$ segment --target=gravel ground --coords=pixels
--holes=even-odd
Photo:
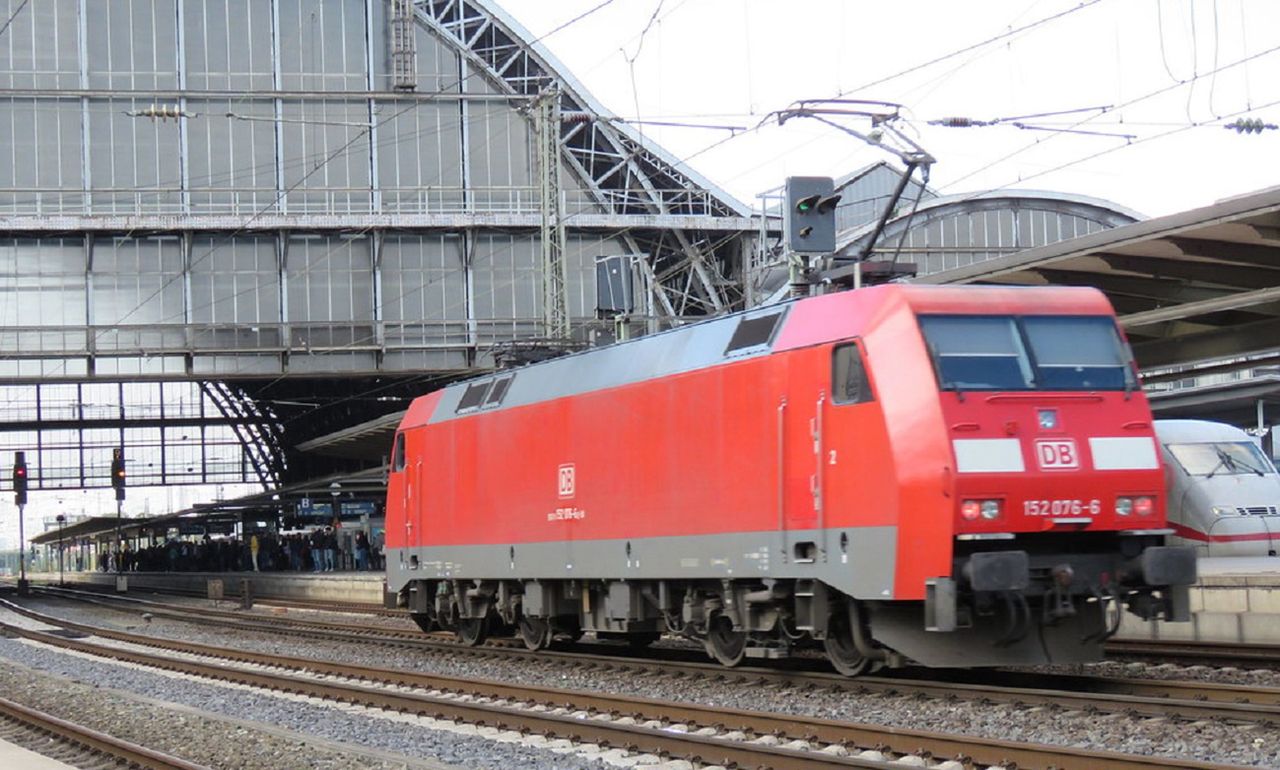
[[[9,698],[81,724],[216,768],[255,770],[345,770],[449,767],[546,770],[603,770],[604,764],[536,749],[423,728],[405,721],[391,721],[344,708],[323,706],[241,688],[236,689],[89,660],[9,639],[0,639],[0,690]]]
[[[1102,717],[1060,708],[942,701],[907,695],[842,693],[738,685],[704,679],[607,672],[530,661],[513,668],[511,661],[348,643],[330,643],[238,631],[229,639],[227,631],[157,618],[145,625],[136,610],[123,613],[99,607],[56,602],[46,605],[49,614],[166,638],[359,664],[408,669],[461,677],[477,677],[537,685],[627,693],[652,698],[675,699],[728,708],[760,710],[1031,742],[1053,743],[1138,754],[1158,754],[1187,759],[1262,767],[1280,767],[1280,729],[1200,721],[1188,723],[1111,714]],[[1244,672],[1218,676],[1219,669],[1131,663],[1107,663],[1053,669],[1066,673],[1101,673],[1140,677],[1185,678],[1227,682],[1237,675],[1241,683],[1280,686],[1280,674],[1274,671]],[[458,761],[465,755],[422,751],[413,753]],[[411,621],[386,619],[404,626]]]

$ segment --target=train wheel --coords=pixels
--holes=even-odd
[[[518,631],[527,648],[535,651],[550,648],[553,638],[553,632],[550,624],[545,620],[521,616],[518,622]]]
[[[411,613],[411,618],[419,627],[423,631],[429,633],[436,630],[436,626],[433,615],[429,613]]]
[[[721,615],[716,615],[709,624],[705,644],[706,652],[713,658],[723,665],[730,667],[738,666],[745,657],[748,639],[746,632],[733,630],[732,622],[727,618]]]
[[[840,612],[830,618],[824,644],[826,655],[836,670],[846,676],[857,676],[866,672],[871,664],[870,660],[859,652],[854,643],[848,612]]]
[[[460,641],[467,646],[478,646],[486,640],[488,628],[488,618],[460,618],[457,623],[457,634]]]

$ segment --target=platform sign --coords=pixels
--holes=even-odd
[[[340,514],[342,519],[358,519],[365,516],[373,517],[377,513],[377,504],[373,501],[345,501],[340,504]]]
[[[313,501],[308,497],[303,497],[299,503],[299,513],[304,516],[312,515]]]
[[[204,526],[198,523],[192,522],[179,522],[178,527],[178,534],[187,536],[192,535],[201,535],[205,534],[206,530]]]
[[[307,512],[300,515],[301,519],[308,519],[315,523],[322,523],[327,524],[331,522],[333,517],[333,504],[328,502],[313,502]]]

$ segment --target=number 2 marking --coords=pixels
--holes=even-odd
[[[837,465],[837,450],[833,449],[829,451],[829,465]]]

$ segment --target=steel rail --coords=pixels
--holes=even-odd
[[[1,605],[48,623],[127,642],[227,660],[397,686],[412,686],[442,691],[442,697],[380,689],[169,658],[99,645],[0,623],[18,636],[65,648],[154,667],[289,692],[446,719],[559,735],[576,740],[652,753],[667,753],[697,761],[778,768],[863,767],[879,768],[902,766],[828,753],[720,739],[633,724],[648,720],[736,731],[755,736],[783,736],[831,745],[875,748],[902,755],[952,756],[968,764],[1054,768],[1058,770],[1146,770],[1175,767],[1191,770],[1213,770],[1232,766],[1174,758],[1132,755],[978,737],[705,706],[602,693],[517,685],[242,651],[143,636],[60,621],[0,601]],[[632,725],[531,710],[535,704],[587,709],[595,713],[630,716]],[[469,693],[479,699],[504,701],[508,704],[459,701],[456,693]]]
[[[61,741],[81,746],[89,752],[113,757],[128,767],[146,768],[150,770],[210,770],[206,767],[130,742],[54,716],[5,698],[0,697],[0,716],[34,730],[54,736]]]
[[[522,647],[493,644],[472,648],[453,641],[433,641],[416,628],[404,632],[342,623],[284,618],[247,618],[242,614],[109,597],[147,607],[152,614],[185,622],[208,623],[211,615],[218,626],[276,634],[283,632],[316,639],[382,643],[488,657],[503,656],[548,660],[576,667],[592,666],[604,669],[639,669],[662,675],[677,672],[712,678],[731,678],[752,683],[895,694],[907,693],[1009,703],[1029,703],[1163,717],[1173,715],[1190,719],[1225,719],[1238,722],[1280,725],[1280,689],[1215,683],[1000,671],[983,673],[983,681],[958,681],[964,674],[952,674],[952,681],[916,676],[909,672],[891,676],[846,677],[827,671],[804,671],[754,667],[727,668],[715,663],[677,659],[671,654],[662,659],[630,657],[621,647],[608,647],[614,654],[573,651],[528,651]],[[67,623],[46,619],[50,623]]]
[[[1107,641],[1106,648],[1108,653],[1127,657],[1193,659],[1204,663],[1225,664],[1251,663],[1280,664],[1280,646],[1271,645],[1185,640],[1158,640],[1114,639]]]

